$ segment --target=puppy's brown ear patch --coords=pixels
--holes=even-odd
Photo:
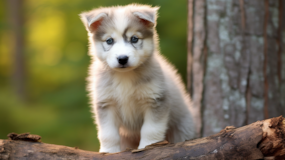
[[[94,12],[85,12],[81,14],[80,15],[81,19],[87,30],[87,31],[92,32],[96,31],[101,24],[104,18],[106,18],[108,16],[107,13],[101,12],[102,13]]]
[[[145,26],[150,28],[155,26],[156,25],[157,11],[160,8],[156,7],[148,7],[150,8],[145,8],[141,10],[132,12],[132,13],[135,17],[139,18],[141,23],[145,25]]]
[[[90,31],[93,32],[94,31],[101,25],[102,19],[99,20],[94,22],[90,25]]]
[[[149,27],[153,27],[155,24],[154,20],[152,19],[154,18],[149,15],[144,13],[138,12],[133,12],[133,15],[140,19],[140,22],[146,26]]]

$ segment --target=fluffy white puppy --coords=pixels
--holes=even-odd
[[[92,63],[90,67],[88,81],[90,82],[88,87],[92,103],[92,107],[98,129],[98,137],[100,141],[100,152],[117,152],[122,151],[127,148],[142,148],[165,139],[173,143],[184,141],[193,138],[195,133],[192,117],[190,110],[191,105],[189,96],[186,92],[181,79],[172,65],[166,61],[158,51],[158,40],[155,27],[158,7],[154,7],[143,5],[132,4],[125,6],[120,6],[96,9],[80,14],[82,20],[88,32],[90,45],[89,53],[92,58]]]

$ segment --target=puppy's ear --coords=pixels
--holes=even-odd
[[[82,21],[85,26],[87,31],[92,32],[96,31],[96,30],[101,24],[104,18],[106,18],[108,16],[107,12],[105,12],[101,10],[95,10],[88,12],[84,12],[80,14],[80,17]]]
[[[132,12],[132,13],[135,17],[139,18],[141,23],[145,25],[146,27],[151,28],[155,26],[156,24],[157,14],[157,10],[158,12],[159,7],[146,7],[148,8],[143,8],[137,11]]]

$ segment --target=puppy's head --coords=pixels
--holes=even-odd
[[[107,63],[110,68],[120,72],[124,72],[132,70],[136,68],[140,65],[146,62],[153,53],[155,46],[154,38],[157,13],[158,7],[152,7],[144,5],[129,5],[122,7],[123,6],[96,9],[91,11],[80,14],[82,20],[88,32],[90,41],[91,49],[95,49],[93,54],[100,60]]]

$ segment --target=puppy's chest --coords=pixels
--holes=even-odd
[[[136,130],[140,128],[143,122],[144,114],[146,109],[150,107],[154,107],[156,105],[156,101],[155,100],[158,96],[160,91],[153,86],[154,85],[150,83],[142,84],[135,84],[129,81],[122,81],[115,83],[111,86],[112,88],[112,97],[115,101],[115,108],[117,115],[122,123],[120,124],[127,128],[132,130]]]

